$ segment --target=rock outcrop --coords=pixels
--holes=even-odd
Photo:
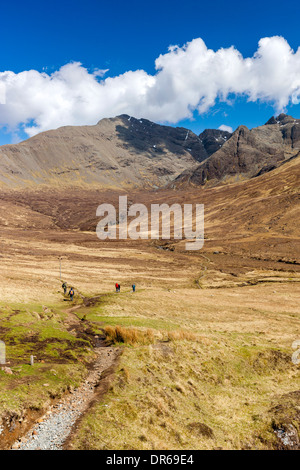
[[[300,153],[300,121],[289,116],[282,114],[276,118],[272,118],[264,125],[250,130],[245,126],[239,126],[237,129],[221,148],[204,161],[192,169],[187,169],[175,180],[174,185],[176,187],[188,184],[200,185],[211,184],[217,184],[221,182],[230,182],[255,177],[272,170]]]

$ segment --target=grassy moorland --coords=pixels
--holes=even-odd
[[[286,284],[270,285],[266,284],[254,287],[209,289],[201,290],[193,288],[166,289],[144,289],[135,293],[125,292],[109,298],[104,304],[84,313],[86,319],[103,325],[108,339],[114,344],[123,345],[123,353],[112,385],[107,395],[86,414],[70,443],[72,448],[83,449],[196,449],[222,448],[227,449],[280,447],[275,430],[283,429],[293,422],[298,430],[297,418],[299,399],[299,368],[291,361],[291,346],[299,325],[299,318],[292,286]],[[275,293],[277,301],[273,301]]]
[[[202,289],[194,282],[200,272],[198,264],[191,277],[190,257],[184,264],[182,259],[179,274],[172,271],[178,262],[174,253],[159,253],[163,280],[153,274],[149,282],[149,271],[143,272],[144,262],[152,256],[142,250],[136,253],[134,262],[140,282],[135,293],[131,292],[129,282],[123,282],[120,294],[105,291],[96,293],[97,302],[85,303],[78,295],[75,300],[75,307],[63,301],[61,292],[57,291],[57,303],[44,305],[28,303],[1,305],[1,339],[5,341],[12,374],[1,372],[1,392],[0,409],[2,416],[22,417],[26,410],[45,410],[51,402],[82,381],[93,358],[92,336],[104,332],[108,343],[122,348],[123,352],[108,393],[84,416],[68,444],[69,448],[88,449],[133,449],[266,448],[280,446],[275,430],[285,429],[291,423],[296,426],[299,400],[299,368],[291,361],[292,345],[299,331],[299,295],[297,274],[272,272],[250,271],[248,276],[252,283],[247,285],[245,273],[234,278],[234,282],[226,275],[207,269],[201,279]],[[36,355],[36,364],[32,368],[28,362],[31,354]],[[112,259],[117,253],[111,252]]]
[[[1,265],[0,282],[0,339],[6,344],[7,370],[0,370],[0,430],[0,445],[3,449],[29,427],[54,402],[84,381],[95,359],[94,338],[105,335],[107,344],[123,349],[107,393],[98,397],[77,425],[65,446],[75,449],[186,449],[299,448],[299,414],[300,398],[299,367],[292,362],[293,343],[300,339],[299,244],[296,207],[290,204],[296,201],[296,194],[286,195],[285,207],[277,195],[283,191],[280,185],[269,190],[255,179],[246,186],[238,185],[208,191],[207,228],[204,249],[197,253],[185,253],[181,243],[163,242],[100,242],[94,232],[94,219],[85,209],[101,201],[89,194],[87,201],[78,196],[80,212],[70,195],[63,195],[59,212],[56,193],[33,195],[9,193],[9,201],[2,200],[0,210],[1,223],[0,232]],[[75,288],[76,295],[74,305],[63,300],[59,267],[61,256],[62,278]],[[122,285],[120,294],[113,293],[116,280]],[[31,355],[36,356],[34,367],[29,365]],[[83,214],[86,218],[85,225],[78,229]],[[135,294],[130,291],[133,281],[138,289]],[[169,197],[179,197],[174,190]],[[243,192],[245,188],[252,191],[250,195]],[[232,205],[227,203],[231,192]],[[296,177],[291,170],[289,178]]]

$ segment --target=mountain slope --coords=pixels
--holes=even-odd
[[[105,187],[157,187],[162,186],[172,180],[184,170],[207,158],[207,153],[198,136],[186,129],[159,125],[143,119],[137,120],[126,115],[122,115],[112,119],[104,119],[94,126],[63,127],[56,130],[45,132],[16,145],[7,145],[0,147],[0,184],[12,187],[34,185],[38,183],[44,183],[52,185],[85,184],[96,184]]]
[[[209,158],[192,169],[185,170],[176,180],[174,184],[175,187],[192,184],[197,185],[212,184],[216,184],[220,182],[232,182],[241,179],[248,179],[269,171],[277,167],[292,157],[296,156],[300,151],[300,121],[288,116],[281,114],[276,119],[272,118],[264,125],[250,130],[245,126],[240,126],[217,152],[213,153]]]

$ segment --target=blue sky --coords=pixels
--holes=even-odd
[[[73,73],[80,81],[84,70],[91,75],[98,69],[107,71],[102,78],[117,77],[129,71],[141,71],[148,75],[140,80],[148,79],[156,76],[155,61],[161,54],[166,56],[163,67],[169,67],[168,47],[172,45],[181,47],[200,37],[207,47],[215,52],[232,46],[245,58],[253,56],[257,50],[260,38],[282,36],[295,53],[300,45],[299,30],[300,7],[297,1],[284,2],[275,0],[243,2],[207,1],[138,1],[134,0],[109,2],[100,0],[39,2],[30,0],[1,4],[0,53],[0,72],[11,71],[19,78],[18,86],[9,93],[20,93],[20,101],[24,94],[20,87],[22,72],[31,70],[51,76],[66,64],[80,63],[76,69],[68,71],[68,81]],[[160,121],[158,110],[149,110],[141,106],[128,107],[128,115],[133,109],[141,114],[135,117],[155,117],[156,122],[169,122],[168,117],[172,116],[172,125],[188,127],[198,134],[205,128],[217,128],[223,124],[234,129],[241,123],[251,128],[267,121],[279,108],[273,105],[272,98],[266,100],[267,92],[258,90],[258,96],[263,92],[263,98],[248,102],[245,94],[232,94],[229,103],[217,98],[199,113],[187,102],[183,105],[191,108],[190,117],[184,116],[183,110],[171,112],[169,107]],[[70,105],[70,113],[62,120],[62,112],[57,103],[59,119],[46,120],[46,113],[53,114],[53,107],[42,109],[36,105],[37,95],[32,104],[30,100],[32,95],[28,95],[20,104],[25,110],[17,109],[18,104],[12,105],[8,102],[0,105],[0,145],[26,138],[40,130],[57,127],[62,124],[88,124],[96,123],[97,109],[90,113],[84,109],[81,122],[80,115],[73,119],[72,112],[74,104]],[[288,113],[300,119],[300,107],[296,98],[294,105],[290,100],[284,109]],[[49,95],[51,88],[42,86],[36,94],[47,103],[52,99]],[[34,94],[35,78],[39,87],[41,78],[36,74],[29,78]],[[105,111],[110,108],[108,102],[101,112],[99,107],[99,120]],[[160,90],[154,94],[157,99],[165,91]],[[280,92],[276,83],[273,97]],[[37,122],[36,130],[28,129]],[[126,101],[121,109],[126,113]],[[119,108],[111,103],[112,111]],[[128,101],[132,93],[131,88],[128,93]],[[64,92],[60,90],[60,100]],[[84,96],[83,101],[91,99]],[[25,112],[32,107],[31,113]],[[108,97],[113,96],[110,90]]]

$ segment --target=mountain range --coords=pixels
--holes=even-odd
[[[21,143],[0,146],[0,184],[2,188],[34,187],[41,184],[54,187],[67,186],[85,186],[109,188],[160,188],[164,187],[179,188],[189,186],[213,186],[252,178],[273,170],[293,158],[300,157],[300,120],[281,113],[277,118],[273,117],[265,124],[250,130],[244,125],[239,126],[232,134],[218,129],[207,129],[199,135],[185,128],[160,125],[145,119],[139,119],[126,115],[121,115],[114,118],[103,119],[93,126],[67,126],[41,133]]]

